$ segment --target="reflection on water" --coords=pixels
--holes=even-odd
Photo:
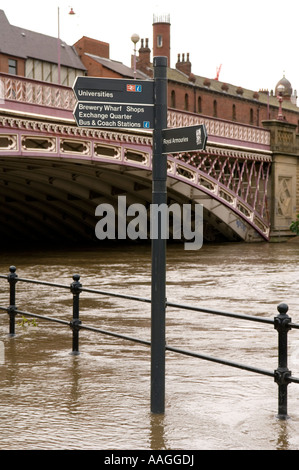
[[[277,386],[271,378],[168,352],[166,362],[166,410],[164,415],[151,415],[150,410],[150,349],[146,346],[83,330],[80,334],[80,356],[71,355],[72,343],[71,330],[61,325],[38,320],[36,327],[17,325],[17,337],[9,338],[7,313],[0,313],[0,341],[4,342],[5,360],[0,366],[1,389],[0,394],[1,429],[0,449],[273,449],[282,450],[299,448],[298,385],[289,385],[289,412],[291,420],[277,421]],[[298,300],[299,271],[298,267],[299,247],[296,243],[262,244],[229,244],[207,245],[197,252],[185,252],[181,246],[169,246],[167,258],[167,297],[170,301],[274,318],[279,302],[288,302],[290,315],[295,323],[299,323]],[[5,252],[0,255],[0,274],[6,274],[10,265],[16,265],[19,277],[34,278],[70,285],[73,273],[80,273],[83,286],[151,298],[151,260],[150,247],[117,247],[107,249],[29,250],[25,252]],[[277,333],[272,326],[168,308],[167,313],[167,343],[173,346],[271,370],[277,368]],[[83,293],[80,297],[80,318],[84,324],[150,341],[150,304]],[[17,283],[17,305],[19,309],[70,321],[72,314],[72,297],[69,290]],[[294,376],[299,376],[299,333],[295,329],[289,333],[290,354],[289,366]],[[0,305],[8,306],[8,282],[0,279]]]

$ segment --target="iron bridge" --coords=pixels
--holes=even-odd
[[[152,172],[152,135],[150,131],[124,131],[81,128],[77,127],[72,114],[75,106],[75,99],[72,89],[3,74],[0,74],[2,86],[2,104],[0,103],[0,240],[65,240],[74,241],[95,239],[95,208],[103,202],[115,205],[116,209],[118,196],[125,195],[127,204],[140,203],[149,208],[152,196],[151,176]],[[270,136],[267,130],[168,109],[168,127],[179,127],[205,123],[209,139],[205,151],[167,155],[168,173],[168,203],[193,204],[202,204],[204,211],[204,240],[242,240],[247,241],[268,240],[270,232],[268,197],[272,156],[270,149]]]

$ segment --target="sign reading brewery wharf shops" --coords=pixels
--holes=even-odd
[[[86,77],[77,77],[73,89],[78,101],[74,112],[74,116],[78,126],[86,127],[107,128],[153,129],[154,125],[154,88],[153,81],[147,81]]]
[[[162,137],[163,148],[162,152],[163,154],[184,152],[200,150],[206,149],[205,148],[207,140],[207,134],[206,129],[204,125],[195,125],[195,126],[176,128],[167,129],[163,130]]]

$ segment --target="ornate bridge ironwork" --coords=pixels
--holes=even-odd
[[[0,158],[0,198],[2,210],[0,221],[5,227],[22,204],[24,216],[36,218],[35,227],[43,228],[47,220],[51,220],[52,226],[58,227],[62,220],[68,219],[76,233],[84,232],[83,223],[89,233],[94,231],[94,207],[105,198],[114,201],[117,194],[127,194],[129,203],[133,201],[149,203],[151,199],[151,154],[152,138],[150,132],[133,132],[80,128],[74,124],[73,113],[75,98],[71,89],[8,75],[0,74]],[[205,223],[231,239],[268,239],[270,229],[268,199],[269,178],[272,160],[269,143],[269,131],[188,113],[181,113],[170,109],[168,113],[168,128],[204,123],[208,133],[208,144],[205,152],[194,152],[168,156],[168,184],[169,200],[203,204],[205,211]],[[46,208],[45,201],[51,202]],[[23,208],[26,200],[28,208]]]

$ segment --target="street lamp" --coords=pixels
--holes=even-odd
[[[61,51],[60,32],[60,9],[58,6],[58,13],[57,11],[58,16],[58,20],[57,18],[58,24],[58,34],[57,43],[58,61],[58,83],[60,86],[61,82]],[[69,15],[75,15],[74,9],[70,7]]]
[[[277,86],[277,92],[278,96],[277,97],[279,104],[279,110],[277,118],[277,120],[284,120],[284,117],[282,113],[282,107],[283,97],[283,93],[285,89],[284,85],[281,84]]]
[[[134,78],[135,80],[137,75],[136,66],[136,44],[139,42],[140,38],[138,34],[134,34],[131,36],[131,40],[134,44]]]

